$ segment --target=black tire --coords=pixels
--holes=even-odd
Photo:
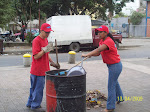
[[[116,40],[115,43],[118,50],[119,48],[119,44]]]
[[[16,40],[15,36],[12,36],[10,37],[13,42],[17,41]]]
[[[78,43],[73,43],[69,46],[69,50],[77,52],[80,50],[80,44]]]
[[[9,37],[5,37],[5,41],[8,42],[10,40]]]

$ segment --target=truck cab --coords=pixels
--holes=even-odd
[[[93,28],[92,31],[93,45],[93,47],[98,47],[99,46],[99,42],[100,40],[98,36],[98,34],[99,33],[95,32],[95,28]],[[119,33],[112,33],[113,37],[114,37],[115,43],[117,47],[118,50],[119,47],[119,43],[121,43],[122,39],[122,35]]]

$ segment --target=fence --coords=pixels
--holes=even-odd
[[[146,31],[146,27],[148,26],[144,25],[136,25],[122,24],[123,25],[119,24],[114,24],[113,28],[112,26],[109,26],[109,29],[113,32],[114,31],[118,31],[122,32],[122,36],[125,37],[145,37]]]
[[[140,24],[138,25],[131,25],[133,24],[128,25],[128,17],[121,17],[119,18],[113,18],[111,22],[110,29],[117,30],[121,31],[123,36],[124,37],[128,37],[128,33],[131,37],[145,37],[146,35],[147,26],[146,25],[146,18],[143,18]]]

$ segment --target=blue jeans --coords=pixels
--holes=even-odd
[[[45,76],[40,76],[32,75],[31,73],[30,78],[31,85],[30,92],[27,104],[25,105],[32,108],[30,109],[34,109],[40,107],[43,97],[43,91],[45,83]]]
[[[115,109],[115,105],[116,101],[121,101],[118,99],[123,98],[123,94],[118,81],[118,78],[122,70],[122,63],[120,62],[118,63],[109,65],[107,64],[108,69],[109,73],[108,82],[108,94],[107,105],[107,109]]]

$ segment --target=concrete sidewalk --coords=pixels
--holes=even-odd
[[[144,58],[139,58],[137,59],[126,59],[122,60],[123,66],[123,70],[120,77],[119,76],[119,81],[124,94],[124,97],[143,97],[142,101],[133,101],[133,99],[130,101],[125,101],[122,103],[116,106],[115,112],[149,112],[150,108],[150,102],[149,104],[150,94],[150,80],[149,82],[150,76],[150,59]],[[30,85],[30,67],[23,67],[23,64],[22,66],[4,67],[0,67],[0,100],[0,112],[33,112],[25,106],[28,98]],[[97,89],[101,91],[103,93],[107,95],[107,89],[108,71],[106,65],[101,61],[87,61],[89,60],[85,61],[83,65],[87,73],[86,80],[87,91],[88,90],[93,90]],[[60,63],[62,69],[67,69],[71,68],[74,64],[67,64],[67,62],[65,63]],[[46,110],[46,94],[44,89],[44,96],[43,100],[42,105],[41,104],[43,110]],[[101,112],[102,108],[97,108],[99,109],[95,109],[87,110],[87,112]],[[51,69],[55,69],[53,68],[51,67]]]

